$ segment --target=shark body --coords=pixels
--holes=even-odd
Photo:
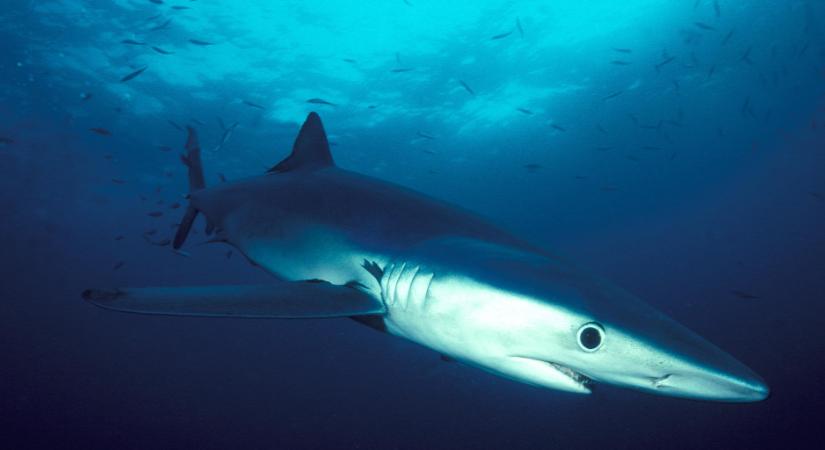
[[[623,290],[465,210],[401,187],[336,167],[319,116],[311,112],[303,126],[289,156],[264,175],[210,187],[204,185],[196,135],[191,128],[184,162],[190,167],[190,203],[173,246],[181,247],[197,214],[203,214],[216,239],[234,246],[253,263],[280,279],[267,286],[248,286],[94,289],[83,292],[86,299],[106,308],[132,312],[186,315],[294,318],[350,317],[379,330],[419,343],[448,357],[524,383],[576,393],[589,393],[592,383],[601,382],[666,395],[698,399],[738,402],[758,401],[768,397],[768,387],[761,378],[731,356]]]

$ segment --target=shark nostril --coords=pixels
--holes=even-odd
[[[653,385],[653,387],[658,388],[667,387],[663,384],[671,377],[671,374],[666,374],[666,375],[659,377],[655,377],[651,378],[651,381]]]

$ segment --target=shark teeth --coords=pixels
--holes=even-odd
[[[592,379],[566,366],[550,361],[544,361],[548,364],[561,373],[567,376],[581,386],[587,388],[593,383]]]

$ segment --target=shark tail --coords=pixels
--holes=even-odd
[[[200,147],[196,131],[192,126],[187,127],[188,135],[186,145],[185,144],[186,153],[181,156],[181,161],[188,167],[189,189],[189,195],[195,192],[203,189],[206,187],[202,164]],[[173,248],[178,249],[182,246],[186,239],[197,216],[198,210],[190,203],[187,208],[178,228],[173,243]]]

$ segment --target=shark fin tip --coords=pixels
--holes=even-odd
[[[311,170],[335,165],[330,152],[328,140],[319,115],[315,112],[310,112],[305,120],[293,145],[291,154],[268,171],[278,173],[296,170]]]

